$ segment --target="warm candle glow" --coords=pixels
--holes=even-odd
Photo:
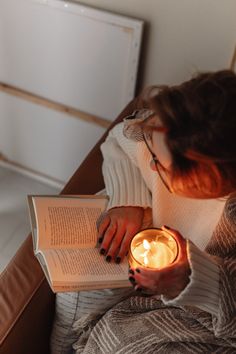
[[[150,245],[148,241],[145,239],[143,241],[143,245],[146,250],[150,249]]]
[[[163,230],[157,229],[147,229],[149,230],[144,230],[137,234],[132,240],[130,249],[131,257],[136,263],[146,267],[153,268],[162,268],[168,265],[174,261],[176,257],[177,253],[177,246],[176,242],[172,236]]]

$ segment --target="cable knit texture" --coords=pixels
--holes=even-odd
[[[143,141],[133,141],[126,138],[123,134],[123,122],[113,129],[102,146],[104,161],[103,171],[106,188],[111,200],[109,207],[120,205],[135,205],[152,206],[152,217],[154,226],[159,227],[164,224],[180,231],[182,235],[188,239],[188,257],[191,268],[191,274],[189,283],[179,296],[171,300],[165,297],[159,299],[154,296],[132,296],[110,309],[95,325],[86,344],[76,346],[76,353],[90,354],[101,353],[133,354],[150,353],[236,353],[236,207],[236,195],[231,195],[226,203],[218,200],[196,200],[175,196],[167,191],[160,180],[157,174],[150,169],[149,164],[151,157]]]

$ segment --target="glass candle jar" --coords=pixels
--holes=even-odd
[[[133,238],[130,244],[129,255],[128,257],[130,266],[134,268],[142,267],[149,268],[160,269],[165,267],[169,265],[175,261],[177,257],[178,253],[178,245],[174,237],[164,230],[156,228],[151,228],[149,229],[143,230],[136,234]]]

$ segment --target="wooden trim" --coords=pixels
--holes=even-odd
[[[59,112],[67,114],[74,117],[103,127],[107,129],[111,123],[109,120],[87,113],[71,107],[54,101],[48,99],[32,93],[16,87],[2,82],[0,82],[0,90],[6,93],[17,97],[31,102],[48,108]]]
[[[235,70],[236,62],[236,47],[235,45],[234,51],[232,56],[230,65],[230,69],[234,71]]]

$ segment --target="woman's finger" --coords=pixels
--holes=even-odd
[[[104,214],[102,218],[99,223],[98,228],[98,237],[100,244],[108,227],[111,221],[111,219],[109,215],[110,214]]]
[[[111,220],[110,224],[109,225],[105,231],[103,235],[103,238],[100,249],[100,253],[103,255],[107,254],[107,252],[109,248],[113,238],[116,233],[117,229],[117,224]]]
[[[118,263],[122,260],[118,257],[117,253],[118,255],[119,248],[125,233],[125,231],[124,227],[123,227],[118,224],[117,226],[116,233],[112,241],[111,242],[109,249],[107,251],[107,255],[106,260],[109,261],[114,260]]]
[[[181,260],[186,258],[187,256],[187,250],[186,245],[187,243],[185,238],[176,230],[168,227],[169,226],[164,225],[163,227],[162,225],[162,230],[163,230],[172,236],[176,241],[179,247],[178,258],[177,256],[176,262],[178,262]]]
[[[181,234],[180,234],[178,230],[173,229],[165,225],[164,224],[161,228],[173,237],[174,237],[174,238],[177,242],[181,242],[185,241],[185,240]]]
[[[182,287],[180,287],[180,282],[178,278],[170,274],[167,279],[161,272],[156,272],[156,277],[154,278],[145,276],[139,273],[134,275],[133,277],[137,285],[142,288],[147,289],[153,293],[157,295],[171,295],[171,297],[174,293],[175,297],[182,289]]]
[[[133,237],[136,232],[136,230],[127,230],[124,236],[120,245],[119,254],[118,252],[117,256],[121,261],[127,254],[129,249],[130,243]]]

